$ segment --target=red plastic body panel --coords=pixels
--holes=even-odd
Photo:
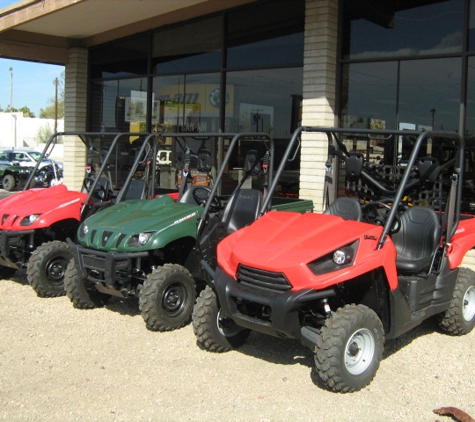
[[[453,269],[457,268],[461,263],[466,253],[471,249],[475,247],[475,216],[470,216],[464,219],[461,219],[457,228],[456,232],[453,237],[447,254],[449,262],[450,268]]]
[[[172,197],[172,199],[176,202],[178,201],[179,193],[180,192],[172,192],[174,193],[170,193],[166,194],[171,197]]]
[[[75,191],[70,191],[65,185],[60,185],[48,188],[39,188],[31,189],[15,194],[0,201],[0,230],[17,231],[37,229],[48,227],[59,221],[70,219],[80,220],[80,212],[83,204],[87,197],[87,193],[83,193]],[[33,224],[26,226],[20,224],[24,218],[38,213],[40,216]]]
[[[310,288],[321,290],[381,267],[384,269],[391,289],[395,289],[398,283],[395,264],[396,250],[389,237],[381,249],[377,250],[377,242],[383,227],[355,221],[346,221],[339,217],[325,214],[278,212],[271,211],[251,225],[228,236],[218,246],[218,265],[231,276],[235,277],[238,265],[241,264],[269,271],[284,273],[291,284],[293,291]],[[312,261],[333,252],[340,247],[350,244],[359,239],[359,246],[352,266],[318,276],[313,273],[308,266]]]

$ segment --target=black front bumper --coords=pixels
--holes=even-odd
[[[34,236],[35,230],[13,231],[0,230],[0,265],[16,269],[19,269],[25,265],[30,255],[34,248]]]
[[[134,268],[133,265],[133,260],[148,257],[148,252],[123,253],[119,252],[109,252],[86,248],[76,244],[68,238],[67,241],[72,250],[76,267],[81,277],[99,286],[103,286],[109,289],[116,289],[118,286],[118,274],[126,274],[130,277]]]
[[[224,314],[232,319],[236,324],[249,329],[279,337],[298,339],[305,343],[306,334],[301,331],[306,327],[302,327],[299,311],[311,302],[334,296],[334,290],[330,289],[319,291],[312,289],[306,289],[299,291],[287,291],[283,292],[260,288],[252,285],[238,282],[219,268],[214,273],[214,285],[220,306]],[[260,305],[265,307],[267,316],[265,319],[245,314],[246,305]]]

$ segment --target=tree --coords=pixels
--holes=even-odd
[[[21,112],[22,112],[24,117],[28,117],[35,118],[35,117],[34,113],[30,111],[30,110],[27,106],[23,106],[16,111]]]
[[[40,143],[46,143],[49,139],[53,133],[53,131],[52,127],[48,124],[41,126],[38,130],[37,135],[39,144]]]
[[[63,71],[60,76],[53,81],[53,84],[57,85],[57,97],[51,98],[49,101],[50,105],[44,108],[40,108],[39,118],[48,118],[52,119],[56,118],[64,118],[64,80],[65,76]],[[56,101],[57,103],[57,116],[56,113]]]
[[[0,112],[13,113],[18,112],[22,112],[24,117],[28,117],[35,118],[35,116],[33,112],[26,106],[24,106],[18,109],[13,107],[7,106],[6,109],[2,109],[2,107],[0,107]]]

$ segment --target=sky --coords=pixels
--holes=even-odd
[[[10,104],[10,97],[12,100],[12,107],[18,109],[27,106],[36,117],[39,117],[40,108],[45,108],[51,105],[55,95],[55,87],[54,82],[55,78],[59,78],[64,70],[64,66],[53,65],[0,58],[0,107],[5,110]],[[0,0],[0,10],[5,7],[17,2],[17,0]],[[8,70],[12,67],[12,71]]]

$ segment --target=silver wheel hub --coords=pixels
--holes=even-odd
[[[464,297],[463,298],[463,303],[462,310],[463,318],[468,322],[472,320],[474,318],[475,314],[475,287],[471,286],[465,293]]]
[[[217,326],[219,331],[222,335],[226,337],[230,337],[238,333],[239,333],[240,329],[233,321],[223,315],[221,309],[218,311],[217,318]]]
[[[361,329],[353,333],[346,344],[344,358],[345,362],[345,366],[348,372],[353,375],[360,375],[369,367],[373,359],[375,352],[375,342],[373,334],[367,329]]]

